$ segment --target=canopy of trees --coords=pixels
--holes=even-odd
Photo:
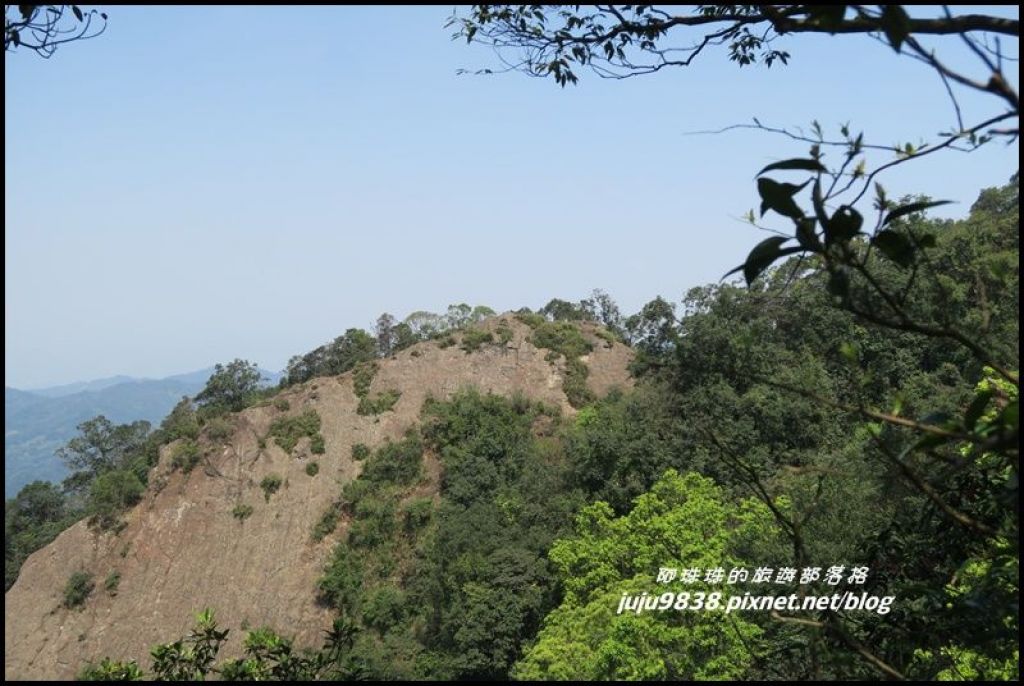
[[[256,397],[261,385],[261,375],[256,364],[239,358],[225,365],[218,364],[203,390],[195,396],[195,402],[209,412],[239,411],[249,405]]]
[[[657,298],[622,326],[637,333],[639,388],[594,402],[551,435],[540,410],[496,398],[468,395],[425,408],[423,438],[444,462],[440,505],[409,498],[417,479],[420,447],[410,448],[412,473],[373,465],[396,458],[389,450],[370,458],[362,478],[343,490],[339,503],[355,520],[321,584],[326,599],[362,627],[351,657],[377,678],[866,678],[1013,677],[1016,673],[1016,454],[1000,444],[1016,414],[1016,387],[947,338],[865,322],[835,304],[827,288],[828,269],[794,259],[757,277],[749,289],[726,284],[693,289],[679,310]],[[925,250],[944,291],[925,279],[902,289],[913,317],[932,317],[940,308],[957,321],[987,318],[977,338],[1010,365],[1018,354],[1017,181],[983,192],[968,221],[934,221],[912,212],[892,229],[935,238]],[[708,565],[826,566],[859,563],[871,569],[864,591],[897,598],[888,616],[852,612],[748,613],[735,617],[739,631],[723,638],[721,616],[614,614],[622,590],[655,592],[657,567],[706,558]],[[884,284],[904,278],[902,267],[881,256],[877,267]],[[936,436],[921,450],[921,426],[949,427],[947,441]],[[580,317],[578,306],[561,300],[547,311],[569,318]],[[717,521],[700,528],[717,536],[693,536],[690,522]],[[965,430],[972,421],[982,441]]]
[[[1016,361],[1019,356],[1018,180],[983,192],[965,221],[930,220],[919,210],[894,218],[886,229],[913,238],[931,273],[908,280],[908,268],[879,249],[863,260],[875,284],[850,279],[850,300],[836,299],[827,263],[795,257],[762,271],[746,287],[725,283],[693,289],[679,306],[657,297],[633,315],[621,317],[611,300],[551,301],[538,328],[572,327],[571,320],[600,318],[636,347],[637,388],[587,401],[573,418],[521,398],[507,399],[470,392],[424,406],[421,426],[371,455],[311,536],[318,541],[345,520],[347,529],[316,591],[350,624],[344,659],[328,668],[375,678],[761,678],[766,679],[1017,678],[1019,542]],[[79,471],[64,490],[34,483],[6,504],[5,551],[8,586],[24,558],[82,515],[107,528],[138,498],[158,446],[172,440],[190,441],[223,419],[203,416],[186,398],[154,433],[141,425],[114,426],[100,417],[85,424],[63,452]],[[621,593],[681,589],[656,583],[657,568],[698,564],[723,567],[863,565],[871,569],[862,591],[896,598],[888,615],[850,611],[736,613],[726,633],[720,616],[701,614],[617,614]],[[847,303],[880,292],[896,292],[904,322],[938,322],[934,330],[863,317]],[[439,498],[421,495],[425,449],[441,461]],[[252,663],[261,675],[326,674],[327,663],[313,661],[295,671]],[[384,353],[370,334],[353,334],[367,358]],[[161,674],[182,661],[164,650],[153,669]],[[106,661],[92,669],[136,672],[137,666]],[[971,347],[946,334],[943,326],[971,332]],[[274,634],[282,659],[295,654],[287,638]],[[433,320],[421,313],[405,321],[420,325]]]
[[[1003,43],[1020,35],[1016,19],[942,8],[928,17],[900,6],[550,6],[475,6],[452,20],[459,37],[495,47],[508,68],[572,85],[583,67],[613,79],[690,65],[718,47],[739,65],[785,66],[795,34],[859,35],[921,62],[947,87],[956,121],[947,133],[921,144],[877,144],[845,125],[832,137],[816,124],[809,134],[752,125],[798,142],[807,151],[759,170],[755,224],[781,222],[734,271],[744,280],[693,288],[679,304],[658,297],[627,317],[603,291],[577,302],[558,299],[522,316],[567,361],[585,353],[572,321],[593,320],[636,349],[636,387],[600,398],[580,394],[571,417],[532,401],[466,392],[424,405],[421,424],[366,457],[360,477],[344,485],[310,538],[320,542],[344,520],[345,528],[315,592],[339,617],[322,650],[299,651],[287,637],[266,629],[249,633],[244,660],[214,663],[226,633],[204,612],[191,636],[153,649],[152,675],[166,679],[222,678],[527,679],[760,679],[764,680],[1019,679],[1019,178],[983,192],[964,221],[929,220],[926,211],[944,202],[926,197],[890,198],[878,181],[887,169],[936,153],[1017,139],[1019,104]],[[265,398],[255,366],[240,359],[217,369],[195,404],[185,399],[155,433],[144,422],[116,427],[101,416],[88,422],[60,453],[77,471],[63,486],[33,483],[6,504],[5,577],[9,587],[25,557],[81,516],[107,529],[139,498],[160,445],[210,432],[214,419]],[[756,567],[863,566],[869,570],[861,591],[896,599],[889,614],[833,609],[781,612],[621,614],[615,611],[624,594],[683,588],[656,582],[659,567]],[[372,334],[356,328],[290,362],[283,386],[348,371],[414,344],[465,329],[494,311],[459,303],[442,314],[381,315]],[[82,678],[140,678],[139,665],[104,660],[86,669]],[[967,122],[957,102],[965,90],[988,95],[992,111]],[[971,60],[946,60],[930,41],[954,41]],[[438,492],[424,495],[427,456],[439,465]],[[6,46],[23,44],[22,29],[8,17]],[[24,6],[21,22],[40,21],[40,9]],[[820,593],[812,581],[786,591]],[[708,580],[692,588],[720,590]]]

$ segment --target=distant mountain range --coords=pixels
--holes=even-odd
[[[202,389],[213,371],[213,367],[159,379],[144,379],[122,376],[25,391],[5,386],[5,498],[13,497],[24,485],[36,480],[61,481],[68,473],[63,463],[53,453],[76,434],[78,424],[101,414],[118,424],[143,419],[157,425],[184,395],[194,395]],[[281,374],[260,370],[271,383],[276,383]]]

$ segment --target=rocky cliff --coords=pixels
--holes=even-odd
[[[465,385],[506,396],[517,392],[573,412],[562,389],[566,363],[530,343],[531,329],[508,314],[485,322],[483,329],[511,329],[511,340],[486,344],[469,354],[459,346],[426,341],[380,362],[369,392],[400,391],[402,396],[391,410],[378,415],[359,415],[352,373],[316,379],[287,389],[271,401],[231,416],[229,437],[216,440],[202,436],[203,459],[188,474],[172,466],[173,445],[165,448],[151,474],[145,498],[125,516],[126,526],[118,532],[99,532],[80,521],[27,560],[16,583],[5,595],[5,678],[10,679],[72,679],[84,662],[94,658],[137,659],[147,667],[150,646],[186,635],[196,609],[215,607],[221,625],[233,629],[222,658],[240,653],[241,626],[270,626],[295,637],[299,645],[316,645],[332,617],[316,600],[316,581],[344,526],[317,544],[311,537],[312,528],[337,497],[342,484],[358,476],[360,463],[352,459],[352,446],[361,442],[373,449],[417,423],[426,397],[445,398]],[[632,384],[626,368],[632,353],[626,346],[605,339],[589,324],[582,329],[595,350],[582,358],[589,370],[587,384],[597,395]],[[320,417],[326,453],[312,456],[308,437],[288,454],[267,437],[273,419],[297,415],[314,408]],[[79,610],[63,607],[63,591],[70,575],[78,570],[92,574],[97,586]],[[260,484],[271,473],[284,479],[280,489],[267,498]],[[108,591],[103,582],[112,574],[119,575],[116,591]],[[320,472],[309,477],[305,467],[315,458]],[[243,518],[235,515],[251,507],[251,514]]]

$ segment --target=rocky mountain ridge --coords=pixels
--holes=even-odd
[[[488,320],[477,328],[498,334],[469,353],[459,339],[423,342],[378,362],[369,390],[372,397],[392,390],[401,393],[392,409],[378,414],[360,414],[353,373],[318,378],[286,389],[273,398],[230,417],[230,435],[220,441],[201,435],[202,458],[188,474],[174,465],[175,444],[164,446],[143,500],[127,513],[124,526],[119,532],[97,532],[82,520],[26,560],[17,582],[5,595],[5,677],[9,679],[72,679],[85,661],[106,656],[116,659],[143,659],[151,646],[186,634],[195,610],[214,607],[223,627],[269,626],[295,636],[298,645],[315,645],[331,620],[330,611],[317,601],[316,582],[338,538],[346,533],[344,520],[333,534],[316,543],[310,533],[325,510],[337,500],[341,485],[357,477],[362,464],[352,457],[352,447],[361,443],[373,449],[398,438],[418,422],[421,408],[427,397],[445,399],[464,386],[502,395],[521,394],[574,413],[563,389],[567,360],[531,343],[532,328],[508,314]],[[632,384],[627,368],[633,352],[590,324],[580,325],[593,350],[580,358],[587,368],[586,386],[597,395]],[[274,419],[297,416],[314,409],[320,419],[325,452],[315,455],[309,437],[302,437],[289,453],[268,437]],[[70,575],[78,570],[91,574],[97,586],[80,609],[63,606],[63,591]],[[232,631],[223,656],[239,654],[242,631]],[[428,456],[424,486],[437,491],[438,473]],[[281,481],[274,493],[263,486],[270,477]],[[315,459],[319,471],[311,477],[306,468]],[[116,589],[108,590],[104,581],[116,575]]]

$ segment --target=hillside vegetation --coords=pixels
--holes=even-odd
[[[864,249],[870,277],[902,300],[855,314],[859,275],[838,291],[833,276],[809,259],[786,262],[744,288],[725,282],[690,290],[680,308],[659,297],[628,318],[601,292],[579,303],[554,300],[540,310],[496,315],[482,307],[454,306],[445,316],[416,313],[402,322],[383,315],[375,334],[354,329],[292,362],[279,389],[252,388],[242,361],[218,369],[196,407],[183,403],[154,434],[101,426],[118,449],[96,453],[86,436],[68,449],[81,469],[64,488],[32,486],[7,503],[7,564],[19,563],[70,516],[88,516],[27,560],[7,598],[8,676],[70,675],[52,666],[61,649],[91,662],[83,677],[109,676],[426,679],[1016,679],[1018,675],[1018,545],[1017,379],[1019,304],[1018,190],[1016,177],[1008,186],[984,191],[967,219],[951,223],[908,212],[892,229],[925,250],[927,265]],[[823,594],[838,590],[893,598],[886,610],[617,612],[631,593]],[[772,586],[710,574],[658,583],[659,569],[771,568]],[[862,581],[827,585],[823,570],[868,568]],[[163,644],[186,633],[191,612],[214,606],[229,634],[207,613],[182,643]],[[118,578],[112,594],[71,572]],[[900,327],[878,321],[887,306],[905,314]],[[819,580],[773,574],[809,568],[822,570]],[[954,325],[971,333],[970,344],[943,333]],[[147,662],[149,643],[162,645]]]

